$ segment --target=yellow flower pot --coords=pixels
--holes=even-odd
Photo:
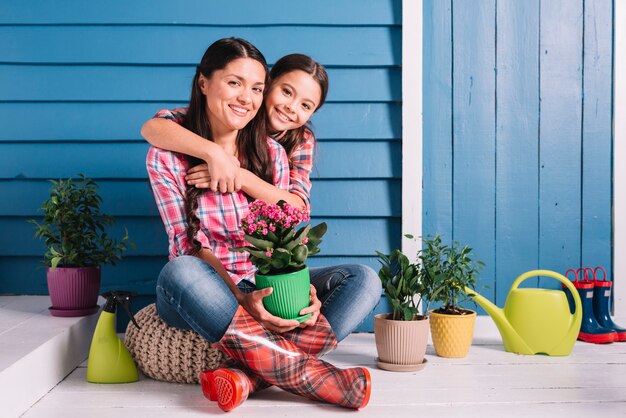
[[[452,315],[436,313],[435,311],[430,311],[430,325],[433,344],[437,355],[441,357],[454,358],[462,358],[467,355],[472,342],[476,313],[470,310],[471,314],[463,315]]]

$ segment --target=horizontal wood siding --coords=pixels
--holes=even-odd
[[[0,132],[0,193],[7,197],[0,204],[0,293],[47,294],[44,270],[38,268],[44,244],[32,238],[33,229],[25,220],[40,216],[38,209],[50,189],[47,179],[66,178],[82,172],[98,181],[104,201],[103,209],[117,217],[118,223],[113,231],[122,231],[125,225],[137,246],[119,265],[103,268],[103,289],[128,288],[152,296],[157,274],[166,260],[167,240],[146,178],[145,157],[148,146],[138,134],[142,123],[160,109],[186,105],[195,66],[208,45],[219,37],[236,36],[250,40],[264,53],[270,64],[286,53],[298,52],[309,54],[328,67],[331,83],[328,102],[312,120],[319,140],[312,195],[314,221],[327,221],[330,227],[320,255],[310,261],[312,266],[357,262],[377,267],[374,250],[387,251],[400,246],[401,202],[401,0],[295,2],[284,0],[261,2],[249,0],[230,5],[193,0],[174,5],[164,1],[123,2],[116,0],[104,4],[70,1],[57,4],[41,1],[5,4],[0,17],[0,105],[3,128]]]
[[[503,306],[513,279],[525,271],[542,268],[564,273],[570,267],[603,265],[612,279],[611,256],[612,60],[613,2],[609,0],[512,1],[441,1],[425,0],[424,5],[424,235],[441,232],[447,240],[455,239],[474,247],[477,258],[487,263],[477,290]],[[558,288],[560,284],[552,279],[528,280],[526,285]]]

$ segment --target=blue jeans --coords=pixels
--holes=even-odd
[[[218,342],[226,331],[238,307],[237,301],[230,290],[212,267],[196,257],[190,256],[182,256],[169,261],[160,273],[156,288],[156,305],[158,314],[168,325],[182,329],[193,329],[210,342]],[[381,285],[376,273],[369,267],[358,265],[343,265],[334,267],[314,268],[310,269],[311,281],[315,287],[322,306],[321,312],[326,316],[339,342],[358,326],[378,303],[381,293]],[[243,280],[238,285],[239,289],[245,292],[254,291],[254,284]]]
[[[316,289],[318,298],[322,304],[321,311],[329,322],[338,341],[343,340],[360,325],[380,301],[382,288],[380,280],[374,270],[367,266],[355,264],[347,264],[338,266],[310,268],[310,276],[311,282]]]

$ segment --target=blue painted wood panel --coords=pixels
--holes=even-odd
[[[570,267],[580,266],[581,226],[581,156],[583,39],[582,2],[560,1],[541,2],[540,51],[540,126],[539,149],[540,168],[539,173],[539,211],[540,221],[539,264],[542,268],[563,272]],[[545,278],[540,283],[545,286],[560,287],[559,283]]]
[[[498,0],[497,5],[497,47],[496,112],[497,124],[495,152],[496,156],[496,245],[495,300],[501,307],[506,300],[511,284],[520,274],[539,267],[538,257],[539,221],[537,203],[539,195],[538,175],[539,123],[539,59],[538,55],[539,39],[539,1],[523,2],[512,0]]]
[[[611,265],[611,185],[612,29],[612,4],[610,0],[517,1],[501,0],[487,2],[454,0],[440,2],[426,0],[424,4],[424,147],[423,224],[425,233],[444,232],[476,249],[478,257],[488,264],[481,282],[493,285],[485,294],[502,306],[512,281],[522,272],[539,267],[564,272],[567,268],[585,265]],[[558,282],[543,280],[530,280],[529,286],[559,287]]]
[[[140,25],[86,26],[0,26],[0,62],[36,63],[145,64],[176,65],[196,65],[211,40],[234,36],[243,38],[251,42],[261,50],[270,64],[286,53],[298,52],[310,55],[326,65],[361,66],[398,66],[401,61],[401,28],[389,26],[353,26],[347,27],[325,26],[272,26],[268,27],[164,26]],[[278,42],[281,48],[275,48]]]
[[[362,218],[342,218],[312,217],[313,225],[324,221],[328,224],[329,230],[325,236],[321,248],[324,256],[373,256],[376,250],[389,253],[395,237],[400,236],[400,220],[393,218],[374,217]],[[124,236],[124,227],[128,229],[130,238],[136,244],[137,249],[129,252],[128,256],[150,256],[167,255],[168,242],[161,219],[157,216],[118,216],[116,225],[110,231],[115,236]],[[0,218],[0,230],[4,231],[0,239],[0,253],[4,256],[36,256],[44,253],[44,247],[41,241],[33,238],[33,225],[26,222],[28,218],[23,217]],[[17,243],[14,237],[21,237]]]
[[[399,217],[401,209],[401,189],[399,180],[387,179],[352,179],[348,180],[321,180],[313,182],[312,199],[315,203],[314,216],[351,217],[367,217],[372,216]],[[103,199],[102,210],[114,216],[157,216],[158,212],[151,189],[147,180],[113,180],[99,179],[100,193]],[[0,193],[13,198],[0,200],[0,216],[36,216],[41,203],[49,196],[50,184],[46,181],[0,180]]]
[[[160,109],[184,106],[185,102],[159,103],[146,103],[126,102],[122,103],[100,102],[42,102],[26,102],[0,103],[0,114],[10,115],[11,123],[6,125],[0,132],[0,141],[83,141],[136,140],[140,139],[140,129],[142,124]],[[321,108],[312,118],[316,134],[321,139],[355,139],[364,140],[401,139],[401,105],[389,102],[376,103],[330,103]],[[32,123],[36,117],[37,123]]]
[[[85,2],[81,0],[67,0],[62,2],[52,3],[46,0],[31,0],[20,2],[10,2],[3,4],[0,24],[152,24],[237,25],[252,25],[261,26],[282,24],[299,25],[313,24],[344,25],[400,25],[402,21],[401,8],[401,0],[382,1],[378,0],[343,0],[339,2],[332,0],[318,0],[314,2],[294,2],[290,0],[276,0],[261,2],[257,0],[240,0],[229,4],[200,0],[182,0],[176,3],[176,7],[168,0],[136,0],[132,2],[121,0],[112,0],[105,2]]]
[[[0,179],[29,179],[68,178],[82,172],[95,179],[103,178],[114,179],[147,179],[145,159],[149,144],[144,141],[139,142],[116,142],[26,143],[22,142],[0,144]],[[365,144],[353,141],[320,141],[317,146],[312,179],[365,178],[401,178],[401,166],[394,163],[401,160],[401,143],[394,141],[369,141]],[[28,166],[23,163],[30,160]],[[352,158],[344,158],[349,154]]]
[[[0,64],[0,101],[133,101],[184,102],[189,99],[189,89],[195,70],[195,66],[148,66],[144,65],[130,66],[108,65],[14,65]],[[401,71],[395,67],[357,67],[355,68],[329,68],[328,73],[331,84],[326,102],[385,102],[401,100]]]
[[[432,236],[439,232],[448,243],[452,238],[452,92],[452,1],[424,0],[424,15],[423,94],[423,203],[423,236]]]
[[[613,278],[611,260],[611,223],[606,221],[611,218],[612,206],[611,192],[612,167],[612,134],[611,130],[612,94],[611,84],[606,81],[611,79],[612,53],[612,26],[613,2],[609,0],[586,0],[584,4],[584,95],[582,145],[582,230],[581,265],[586,266],[604,266],[609,278]]]
[[[471,245],[476,258],[484,262],[485,266],[476,285],[477,290],[493,299],[495,283],[495,152],[495,35],[495,1],[476,1],[472,2],[453,2],[453,114],[453,240]]]
[[[80,171],[96,179],[102,188],[103,209],[118,217],[117,233],[126,225],[137,247],[116,267],[103,267],[103,290],[130,288],[146,295],[141,301],[147,303],[153,299],[154,281],[166,259],[167,241],[146,177],[145,154],[147,147],[139,135],[140,126],[159,109],[186,105],[193,70],[208,44],[221,37],[238,36],[249,40],[262,50],[270,64],[286,53],[299,52],[309,54],[328,67],[331,88],[324,108],[312,118],[319,143],[312,188],[313,222],[327,221],[330,227],[320,255],[310,260],[312,266],[361,262],[378,269],[374,250],[388,251],[399,245],[401,216],[401,0],[349,0],[339,3],[329,0],[305,3],[282,0],[263,2],[244,0],[236,5],[195,0],[184,0],[173,7],[171,2],[139,0],[131,4],[115,0],[105,3],[87,3],[71,0],[57,4],[35,0],[1,6],[0,23],[0,113],[4,128],[0,132],[0,192],[9,197],[0,206],[0,293],[47,293],[44,271],[37,268],[44,245],[32,237],[32,227],[25,220],[39,215],[37,209],[46,197],[49,186],[45,179],[74,176]],[[359,330],[373,329],[371,317]]]

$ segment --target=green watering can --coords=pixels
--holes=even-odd
[[[474,291],[466,287],[465,292],[472,297],[489,314],[496,324],[503,340],[505,351],[528,355],[545,354],[553,356],[565,356],[569,355],[577,338],[582,323],[582,308],[579,293],[570,281],[562,275],[553,271],[545,270],[533,270],[520,275],[514,282],[508,295],[503,309],[499,308],[488,300]],[[558,280],[566,286],[572,294],[575,304],[575,313],[571,314],[565,292],[558,290],[553,290],[537,288],[519,288],[520,283],[529,278],[538,276],[550,277]]]

